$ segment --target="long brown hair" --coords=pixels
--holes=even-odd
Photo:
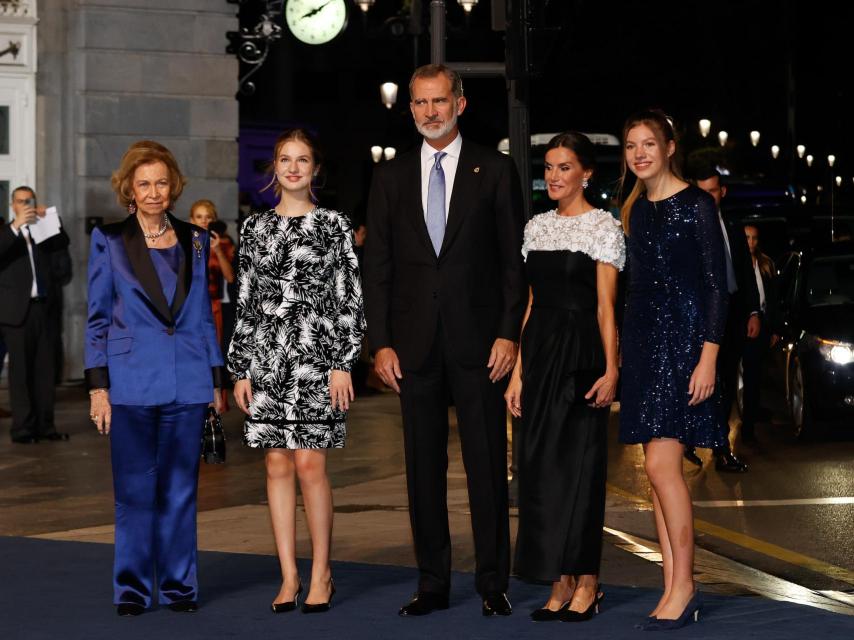
[[[625,148],[628,134],[634,128],[640,125],[646,125],[653,131],[662,150],[663,160],[666,164],[666,169],[676,177],[682,179],[675,154],[668,159],[665,151],[670,141],[676,142],[676,138],[673,125],[663,111],[656,109],[649,109],[632,114],[624,123],[622,134],[623,151],[624,155],[620,184],[620,193],[623,194],[629,171],[628,164],[625,158]],[[621,207],[621,219],[624,233],[628,235],[632,207],[639,197],[645,192],[646,188],[642,180],[636,179],[634,186]]]

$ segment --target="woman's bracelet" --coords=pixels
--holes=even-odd
[[[90,397],[98,394],[107,393],[107,389],[105,388],[98,388],[96,389],[92,389],[88,392],[90,396]]]

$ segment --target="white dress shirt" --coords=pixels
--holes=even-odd
[[[421,198],[424,216],[426,221],[427,203],[430,172],[435,163],[435,155],[439,150],[446,153],[441,162],[445,177],[445,216],[447,220],[455,175],[457,169],[462,143],[462,136],[458,133],[454,140],[441,150],[436,149],[428,144],[426,139],[422,142],[421,153]]]
[[[766,299],[763,280],[760,268],[757,261],[754,261],[753,266],[755,276],[757,285],[758,293],[759,291],[760,309],[764,312],[766,309]]]
[[[27,247],[29,259],[33,276],[31,291],[31,298],[38,298],[38,289],[35,265],[33,255],[33,242],[28,227],[25,225],[21,226],[20,231],[13,225],[10,224],[10,228],[16,236],[23,231],[25,243]]]

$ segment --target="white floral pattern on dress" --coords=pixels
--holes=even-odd
[[[610,212],[598,208],[575,216],[560,216],[555,209],[534,216],[525,226],[522,253],[526,260],[528,252],[533,250],[550,251],[566,250],[583,252],[595,260],[611,264],[619,270],[623,269],[626,257],[625,240],[620,222],[614,218]]]

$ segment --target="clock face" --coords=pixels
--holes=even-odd
[[[291,31],[298,40],[307,44],[320,45],[330,41],[343,31],[347,24],[347,11],[345,0],[288,0],[286,7],[286,22]]]

